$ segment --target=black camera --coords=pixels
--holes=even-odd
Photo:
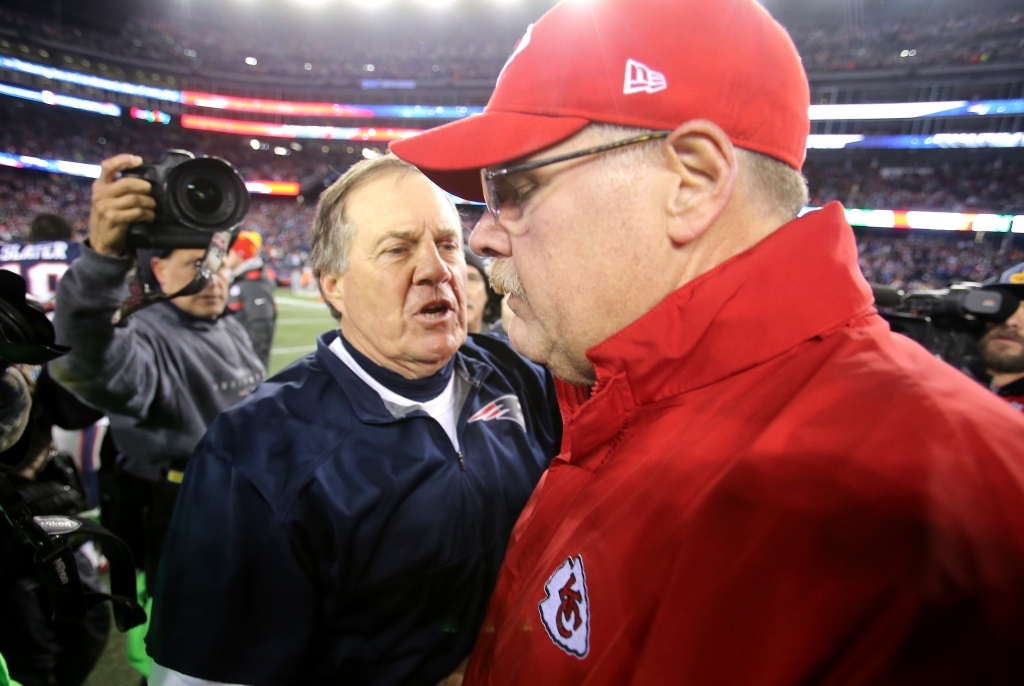
[[[206,249],[214,232],[236,230],[250,208],[250,199],[244,180],[229,162],[220,158],[208,156],[197,157],[190,152],[181,150],[169,150],[154,164],[144,165],[123,171],[121,176],[132,176],[148,180],[152,185],[151,194],[156,202],[155,219],[152,223],[136,223],[129,228],[128,245],[133,248],[156,249]]]
[[[68,352],[69,348],[56,345],[53,327],[40,305],[26,297],[26,282],[21,276],[5,270],[0,270],[0,371],[13,364],[41,365]]]
[[[1018,310],[1020,301],[1014,293],[995,284],[983,287],[977,284],[956,284],[947,289],[911,291],[905,294],[888,287],[872,285],[879,314],[888,321],[892,330],[912,338],[938,357],[968,373],[978,377],[981,366],[975,346],[989,325],[1003,323]]]

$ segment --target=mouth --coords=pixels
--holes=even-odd
[[[451,304],[444,300],[433,300],[423,305],[417,312],[416,316],[424,320],[429,323],[444,321],[453,313],[455,309]]]

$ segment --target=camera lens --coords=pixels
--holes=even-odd
[[[223,195],[217,184],[209,179],[199,178],[186,185],[186,197],[189,204],[198,214],[210,214],[216,212],[221,206],[223,199]]]
[[[218,230],[232,228],[242,220],[249,209],[249,197],[243,180],[229,164],[219,158],[203,157],[186,161],[176,167],[168,178],[168,193],[174,206],[176,218],[185,226],[206,230]]]

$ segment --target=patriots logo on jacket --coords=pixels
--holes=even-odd
[[[545,584],[546,598],[538,604],[542,622],[549,636],[558,647],[569,654],[581,659],[587,656],[589,649],[589,634],[590,622],[589,601],[583,564],[582,556],[578,555],[574,558],[568,558],[551,576]]]
[[[516,422],[526,431],[523,411],[516,395],[502,395],[479,410],[469,418],[468,423],[480,421],[502,420]]]

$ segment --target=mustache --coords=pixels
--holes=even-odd
[[[490,274],[491,284],[496,293],[500,295],[508,294],[516,296],[526,302],[530,302],[516,271],[512,258],[497,258],[491,263]]]
[[[988,341],[993,340],[996,338],[1007,338],[1019,341],[1024,345],[1024,334],[1010,327],[1003,325],[997,325],[988,331],[984,336],[984,340]]]

